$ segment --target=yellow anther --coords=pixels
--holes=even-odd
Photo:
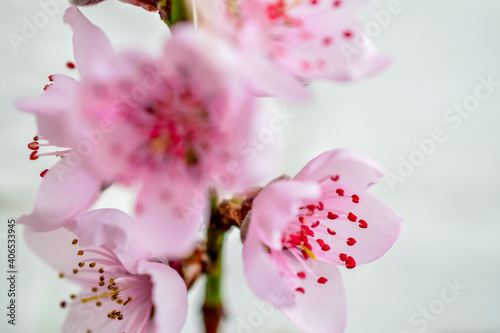
[[[303,249],[311,258],[315,260],[316,258],[316,256],[303,244],[300,245]]]
[[[81,303],[83,304],[87,302],[103,298],[106,298],[118,294],[118,291],[114,292],[112,292],[104,293],[100,295],[95,296],[87,298],[85,298],[81,299]]]

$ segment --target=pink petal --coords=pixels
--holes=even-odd
[[[258,195],[254,201],[250,221],[249,231],[255,232],[258,236],[261,242],[274,249],[278,250],[282,248],[282,244],[281,239],[284,229],[295,215],[302,204],[303,200],[310,200],[318,198],[320,193],[320,188],[318,184],[310,182],[292,181],[277,181],[270,184]]]
[[[278,69],[273,62],[255,51],[263,48],[262,41],[263,36],[259,36],[260,30],[256,25],[248,23],[244,25],[242,31],[239,32],[240,44],[240,51],[241,67],[248,79],[253,84],[253,88],[257,95],[264,96],[268,95],[296,99],[302,99],[310,97],[307,87],[303,84],[295,77],[285,71]]]
[[[363,155],[357,152],[345,149],[338,149],[325,152],[312,160],[294,177],[294,180],[318,181],[326,177],[335,176],[339,175],[338,184],[345,184],[356,193],[364,193],[368,187],[377,183],[379,178],[383,176],[384,172],[380,165]]]
[[[268,251],[261,242],[254,230],[249,230],[244,243],[243,252],[243,261],[246,280],[250,287],[257,296],[262,299],[268,301],[276,306],[293,306],[295,303],[295,292],[291,285],[287,284],[280,272],[277,265],[272,258]]]
[[[65,227],[74,233],[78,239],[81,246],[90,248],[95,247],[105,246],[109,249],[112,249],[122,263],[130,272],[137,273],[137,265],[141,259],[149,256],[137,243],[135,238],[137,222],[129,215],[117,209],[99,209],[83,213],[79,215]]]
[[[105,132],[97,130],[94,131],[93,138],[95,143],[90,153],[84,160],[86,167],[96,175],[108,182],[112,182],[119,181],[125,183],[129,183],[138,176],[135,172],[134,164],[138,158],[136,153],[144,149],[145,138],[138,133],[138,130],[128,123],[122,122],[112,124],[111,130]]]
[[[282,42],[277,42],[275,47],[281,47],[286,49],[286,56],[277,58],[277,63],[285,68],[290,72],[298,76],[314,79],[326,79],[336,81],[347,81],[362,78],[378,72],[390,63],[390,59],[384,56],[379,55],[374,44],[364,32],[362,27],[354,17],[356,8],[344,4],[337,8],[332,7],[331,2],[320,1],[317,5],[304,4],[293,9],[289,13],[292,17],[297,18],[302,22],[301,27],[294,30],[290,30]]]
[[[77,262],[75,247],[71,242],[76,238],[74,234],[63,228],[48,232],[37,232],[28,227],[24,229],[24,237],[28,246],[35,254],[48,263],[58,272],[67,272],[72,270],[76,266]]]
[[[335,221],[333,229],[338,233],[334,236],[329,236],[321,237],[334,249],[336,254],[331,261],[344,265],[338,258],[338,253],[344,253],[354,258],[357,264],[362,264],[370,262],[378,258],[387,252],[393,245],[399,236],[402,225],[402,219],[386,204],[371,194],[367,193],[351,212],[357,217],[357,222],[345,221]],[[359,224],[359,220],[366,221],[368,228],[360,228]],[[352,238],[357,242],[350,247],[347,243],[348,238]]]
[[[77,108],[78,94],[80,87],[80,83],[69,77],[62,75],[53,75],[53,83],[40,97],[19,100],[16,104],[20,110],[32,113],[37,116],[38,130],[41,136],[53,145],[61,147],[75,147],[77,143],[77,135],[81,130],[81,121],[79,121],[78,114],[74,109]]]
[[[207,190],[202,186],[196,184],[186,175],[181,172],[177,175],[171,173],[164,169],[162,173],[158,172],[152,173],[144,185],[137,201],[136,214],[139,225],[138,238],[141,245],[153,255],[173,257],[182,257],[190,254],[193,250],[204,220],[208,220],[209,210],[209,202]]]
[[[146,306],[132,306],[127,309],[127,313],[123,320],[111,320],[107,315],[113,310],[119,310],[117,303],[108,297],[99,300],[102,305],[97,307],[94,302],[88,302],[81,305],[78,299],[70,302],[66,319],[61,329],[61,333],[72,332],[129,332],[146,333],[149,325],[149,317],[151,308]],[[92,294],[84,294],[80,293],[77,297],[86,297],[95,296]]]
[[[87,247],[98,247],[106,244],[115,246],[122,244],[125,246],[128,245],[129,239],[127,232],[132,227],[134,222],[132,217],[121,211],[116,209],[99,209],[86,212],[79,215],[72,221],[67,224],[66,228],[78,236],[80,245]]]
[[[300,280],[300,286],[304,289],[305,293],[296,292],[296,305],[292,307],[280,307],[280,309],[289,319],[306,332],[311,333],[340,333],[344,331],[347,323],[347,308],[345,292],[341,276],[337,267],[334,265],[316,260],[310,260],[306,262],[316,275],[307,274],[306,278]],[[287,263],[292,267],[300,271],[302,270],[300,264],[289,254],[287,254]],[[324,277],[328,280],[324,285],[317,282],[320,277]]]
[[[76,152],[72,152],[66,156],[49,170],[42,181],[35,204],[34,210],[30,214],[21,216],[17,223],[28,225],[36,231],[47,231],[57,229],[91,206],[97,199],[99,195],[101,187],[101,180],[88,173],[82,165],[78,165],[73,168],[69,166],[70,161],[80,158]]]
[[[77,67],[81,75],[84,79],[94,76],[102,76],[102,71],[106,71],[106,60],[114,55],[113,48],[109,40],[102,30],[90,22],[81,12],[77,7],[69,7],[64,14],[64,21],[70,25],[74,32],[73,40],[74,52],[74,56]]]
[[[170,267],[164,264],[144,261],[139,265],[139,272],[142,274],[150,274],[153,285],[152,296],[155,309],[155,313],[153,320],[155,324],[156,332],[171,332],[173,333],[180,332],[186,319],[188,305],[186,285],[178,273]]]

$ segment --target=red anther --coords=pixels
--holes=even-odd
[[[315,221],[317,222],[312,223],[311,228],[315,228],[319,226],[320,222],[319,221]]]
[[[302,243],[301,238],[301,237],[294,235],[290,235],[291,240],[290,242],[294,245],[298,246]]]
[[[309,258],[309,256],[305,250],[302,250],[302,254],[304,258],[304,260],[310,259]]]
[[[329,218],[327,219],[333,220],[337,219],[339,216],[335,214],[334,214],[331,212],[329,212],[327,216]]]
[[[344,196],[344,190],[342,189],[337,189],[336,192],[339,196]]]
[[[321,247],[325,245],[324,241],[322,239],[318,239],[316,240]]]
[[[346,262],[346,268],[351,269],[356,267],[356,262],[353,257],[349,256],[349,258],[348,256],[345,262]]]
[[[331,249],[330,245],[326,244],[320,248],[324,251],[325,251],[325,252],[330,250]]]
[[[355,215],[351,212],[350,211],[347,217],[350,221],[355,222],[357,221],[357,216]]]
[[[305,231],[306,233],[309,229],[309,227],[307,225],[301,225],[301,229]]]
[[[304,246],[311,251],[312,251],[312,247],[311,244],[307,243],[303,243]]]
[[[361,219],[359,221],[359,227],[362,228],[367,228],[368,226],[367,222]]]
[[[302,243],[308,243],[309,240],[307,236],[303,235],[300,239]]]
[[[348,257],[345,253],[340,253],[339,257],[341,261],[347,262],[346,261]]]
[[[336,232],[333,230],[329,228],[327,228],[327,232],[331,235],[336,235]]]
[[[71,62],[67,62],[66,66],[71,69],[74,69],[75,68],[75,64]]]
[[[333,181],[338,181],[339,179],[339,175],[334,175],[336,176],[330,176],[330,179]]]
[[[318,0],[311,0],[311,4],[314,5],[316,5],[318,2]]]
[[[359,203],[359,196],[355,194],[353,195],[352,196],[352,201],[355,203]]]
[[[303,216],[299,217],[300,224],[301,223],[305,223],[305,220]]]
[[[322,210],[324,209],[324,204],[320,201],[317,206],[317,209],[321,211]]]
[[[305,279],[306,277],[306,276],[305,272],[301,272],[297,273],[297,276],[300,278]]]
[[[310,230],[308,230],[307,233],[307,235],[311,236],[309,237],[314,237],[315,233],[314,235],[314,231]]]
[[[333,37],[324,37],[322,41],[325,46],[327,46],[331,44],[333,39],[331,38]],[[333,181],[333,178],[332,179]]]
[[[324,284],[329,280],[324,277],[321,277],[316,281],[321,284]]]
[[[314,214],[314,210],[310,210],[305,214],[308,216],[313,216]]]
[[[336,7],[341,7],[339,6],[343,3],[342,2],[341,0],[337,0],[333,2],[333,6]]]
[[[43,178],[46,174],[48,171],[48,169],[46,169],[40,173],[40,177],[42,177]]]
[[[51,82],[55,80],[53,80],[54,76],[52,75],[51,75],[47,78],[49,78],[49,82],[50,80]]]
[[[64,301],[63,300],[60,304],[61,308],[65,308],[66,306],[66,302]]]
[[[39,149],[39,143],[35,141],[33,142],[32,142],[28,144],[28,148],[32,150],[36,150],[35,151]]]
[[[344,33],[343,32],[345,38],[351,38],[353,34],[352,31],[348,30],[345,30]]]
[[[34,141],[38,141],[39,138],[38,135],[35,135],[33,139]]]
[[[346,245],[353,246],[355,243],[356,245],[356,241],[355,239],[351,237],[352,238],[348,238],[346,243],[348,244]]]
[[[35,160],[39,158],[38,154],[37,156],[37,152],[36,150],[34,151],[30,154],[30,160]]]
[[[43,90],[45,91],[53,84],[48,84],[44,86]]]
[[[301,293],[305,294],[305,290],[301,287],[297,287],[299,288],[296,288],[296,291]]]

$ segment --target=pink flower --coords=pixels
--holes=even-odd
[[[49,142],[43,145],[39,142],[32,143],[32,160],[44,155],[65,155],[45,176],[33,213],[22,217],[19,222],[30,225],[38,230],[53,230],[89,207],[98,198],[100,189],[117,182],[126,185],[138,183],[142,184],[137,203],[136,212],[145,246],[153,250],[171,255],[181,255],[190,251],[204,215],[208,213],[208,188],[232,189],[250,185],[256,176],[252,165],[262,163],[259,158],[249,158],[246,141],[256,126],[257,109],[254,98],[247,91],[242,82],[234,55],[221,41],[203,32],[196,32],[186,26],[177,27],[174,36],[167,42],[163,54],[156,58],[139,52],[115,53],[109,41],[102,31],[86,19],[75,7],[68,9],[64,17],[74,30],[74,57],[82,78],[80,82],[62,75],[50,76],[53,83],[40,97],[18,102],[19,108],[37,116],[40,139]],[[47,145],[70,148],[60,151],[42,154]]]
[[[228,0],[223,11],[223,25],[228,24],[248,70],[248,74],[253,77],[257,87],[271,94],[283,94],[292,91],[289,86],[286,91],[281,91],[286,81],[296,77],[310,79],[323,79],[335,81],[346,81],[366,77],[379,71],[388,65],[389,61],[387,57],[379,55],[371,40],[365,34],[354,16],[368,1],[301,0],[297,1],[277,0],[251,0],[237,1]],[[304,95],[296,90],[294,94]],[[271,82],[265,78],[271,77]]]
[[[78,330],[84,332],[135,332],[142,333],[179,332],[184,324],[187,312],[187,291],[183,280],[177,272],[164,263],[148,261],[134,244],[134,222],[131,217],[117,210],[111,209],[104,209],[85,213],[77,217],[69,226],[72,232],[62,228],[46,233],[33,232],[29,227],[25,231],[26,240],[31,249],[58,270],[61,278],[68,279],[81,285],[81,291],[61,302],[61,307],[68,310],[66,321],[61,331],[65,332]]]
[[[373,261],[385,253],[399,237],[402,219],[390,208],[366,190],[384,174],[379,166],[364,156],[348,150],[333,150],[324,153],[312,160],[291,181],[276,181],[267,186],[255,199],[251,210],[250,223],[243,250],[245,272],[249,285],[259,297],[274,304],[296,324],[307,332],[343,332],[347,320],[345,295],[338,265],[351,269],[357,265]]]

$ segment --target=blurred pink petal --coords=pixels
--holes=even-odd
[[[69,7],[64,14],[64,21],[70,25],[74,31],[73,40],[75,62],[83,79],[95,76],[101,76],[100,72],[106,69],[103,62],[106,59],[114,55],[113,48],[109,40],[102,30],[93,24],[82,14],[80,10],[75,7]]]
[[[42,181],[35,204],[33,211],[29,215],[24,215],[19,218],[18,223],[27,225],[37,231],[47,231],[57,229],[91,206],[97,199],[101,189],[102,184],[101,180],[90,173],[81,165],[76,165],[73,169],[66,166],[66,159],[72,159],[76,153],[71,153],[55,165],[47,172]]]
[[[46,92],[36,99],[22,99],[17,101],[16,105],[20,110],[35,114],[37,116],[38,134],[55,146],[64,147],[71,147],[76,146],[77,142],[75,133],[81,131],[81,123],[75,114],[71,114],[75,105],[75,102],[78,98],[78,92],[80,87],[80,83],[69,77],[62,75],[52,75],[53,84],[48,87]]]

